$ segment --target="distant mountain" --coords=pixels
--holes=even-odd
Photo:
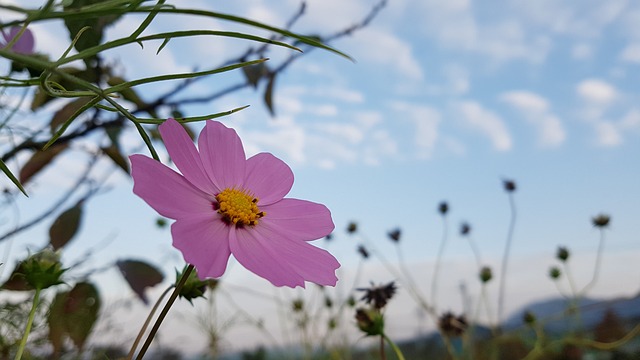
[[[568,312],[571,299],[561,298],[553,298],[532,303],[524,307],[518,311],[506,321],[504,327],[507,330],[524,326],[523,315],[528,311],[534,314],[538,320],[544,325],[546,331],[556,333],[566,332],[569,328],[575,324],[567,319],[576,319],[574,314]],[[581,299],[578,306],[580,315],[579,320],[584,328],[591,329],[600,322],[607,311],[613,311],[622,321],[629,322],[636,322],[640,317],[640,294],[630,298],[618,298],[605,300],[599,299],[585,298]]]

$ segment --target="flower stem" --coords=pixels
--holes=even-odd
[[[405,360],[405,359],[401,351],[397,345],[385,334],[383,332],[382,337],[383,339],[387,341],[387,342],[391,347],[395,353],[397,358],[400,360]]]
[[[135,353],[135,349],[136,349],[153,317],[160,304],[164,298],[174,286],[170,286],[161,295],[156,302],[151,310],[139,332],[137,337],[132,345],[129,353],[126,359],[131,360]]]
[[[29,315],[24,334],[15,357],[15,360],[20,360],[26,346],[27,341],[33,322],[35,315],[36,310],[39,302],[40,293],[41,289],[40,288],[36,288],[32,303],[32,307],[30,311]]]
[[[507,240],[503,256],[501,268],[500,283],[499,289],[498,308],[498,328],[502,325],[504,309],[504,305],[506,278],[508,263],[513,236],[516,218],[516,209],[515,205],[514,198],[511,192],[507,195],[509,195],[509,200],[511,212],[511,219],[507,236]]]
[[[442,237],[437,256],[434,270],[431,285],[431,304],[435,310],[437,307],[437,292],[438,288],[437,284],[438,282],[439,272],[444,251],[447,240],[447,232],[448,228],[446,215],[443,215],[443,232]]]
[[[189,264],[183,273],[181,278],[161,312],[158,317],[146,340],[136,358],[137,360],[141,360],[149,347],[159,328],[166,315],[178,296],[184,284],[188,278],[190,274],[194,268],[194,266]]]
[[[603,250],[605,239],[604,233],[604,229],[602,227],[600,230],[600,238],[597,252],[596,259],[593,276],[591,280],[582,290],[578,295],[583,296],[596,284],[600,270],[601,265],[601,261]]]

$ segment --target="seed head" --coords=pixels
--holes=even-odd
[[[463,236],[465,236],[469,234],[471,230],[471,227],[469,223],[465,222],[463,222],[460,226],[460,234]]]
[[[352,234],[356,232],[358,227],[356,222],[350,222],[347,227],[347,232],[350,234]]]
[[[553,266],[555,267],[551,267],[549,271],[549,276],[554,280],[558,279],[561,275],[561,270],[557,267]]]
[[[360,299],[363,300],[368,304],[373,305],[373,307],[377,309],[381,309],[385,307],[388,301],[392,298],[395,293],[397,289],[393,281],[385,285],[374,286],[372,283],[370,288],[360,288],[356,290],[360,291],[364,291],[365,295]]]
[[[401,229],[399,228],[397,228],[389,232],[388,233],[389,238],[396,243],[399,242],[401,234]]]
[[[514,192],[516,189],[516,183],[512,180],[504,179],[503,182],[503,184],[505,191],[510,192]]]
[[[600,214],[592,218],[592,222],[595,227],[604,228],[608,226],[610,222],[610,216],[606,214]]]
[[[451,312],[447,312],[440,316],[438,321],[438,325],[440,330],[444,336],[453,337],[457,337],[462,335],[467,328],[468,324],[464,315],[456,316]]]

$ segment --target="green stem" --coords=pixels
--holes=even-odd
[[[391,347],[395,353],[397,358],[400,360],[405,360],[405,359],[400,349],[386,334],[382,334],[382,336],[387,342]]]
[[[146,319],[135,340],[126,359],[131,360],[135,354],[135,350],[142,338],[153,316],[164,298],[174,286],[171,286],[166,289],[157,300]]]
[[[147,338],[136,358],[137,360],[141,360],[144,356],[157,332],[162,322],[166,316],[169,310],[175,301],[179,294],[183,286],[188,278],[194,267],[193,265],[188,265],[170,297],[156,320],[156,321]]]
[[[33,322],[35,315],[36,310],[39,302],[40,293],[41,289],[37,288],[34,295],[33,300],[32,307],[30,311],[24,334],[15,357],[15,360],[20,360],[26,346],[27,341]]]
[[[513,195],[509,192],[509,201],[511,212],[511,219],[508,231],[506,244],[501,266],[500,282],[499,287],[498,308],[498,312],[497,316],[498,328],[502,325],[504,309],[504,304],[506,285],[506,278],[508,270],[508,263],[515,225],[516,217],[516,209]]]
[[[439,272],[444,251],[447,241],[447,232],[448,228],[446,215],[443,215],[443,233],[437,256],[434,270],[431,285],[431,304],[435,310],[437,307],[437,292],[438,288],[437,284],[438,282]]]

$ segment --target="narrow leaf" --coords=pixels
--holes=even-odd
[[[148,287],[152,287],[163,281],[164,277],[161,272],[151,265],[145,262],[136,260],[122,260],[117,262],[117,265],[121,273],[131,288],[137,295],[143,303],[148,304],[148,300],[145,294],[145,289]]]
[[[18,188],[24,195],[28,197],[28,196],[25,190],[20,182],[13,174],[3,161],[0,158],[0,169]]]

